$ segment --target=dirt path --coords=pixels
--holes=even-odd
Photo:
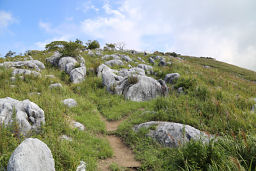
[[[99,162],[98,167],[100,171],[109,171],[109,167],[112,163],[116,163],[119,166],[127,168],[130,170],[136,170],[136,168],[140,167],[140,162],[136,161],[133,152],[123,143],[119,137],[112,135],[106,135],[107,140],[108,140],[111,147],[113,151],[113,157],[111,158],[106,159]],[[109,132],[116,131],[118,126],[122,123],[123,120],[115,121],[107,121],[105,118],[101,117],[101,119],[105,122],[106,126],[106,130]]]

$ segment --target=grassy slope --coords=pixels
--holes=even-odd
[[[253,156],[255,147],[253,138],[248,138],[248,142],[243,140],[248,136],[255,137],[256,116],[250,113],[252,103],[249,99],[256,96],[256,84],[252,82],[256,80],[255,72],[250,71],[223,63],[207,59],[183,57],[185,60],[170,59],[173,63],[171,67],[163,67],[153,66],[158,75],[152,77],[163,79],[166,73],[179,72],[181,77],[174,87],[170,86],[170,94],[165,98],[160,98],[147,102],[138,103],[124,100],[123,97],[109,94],[101,84],[101,79],[96,77],[95,70],[102,61],[99,57],[91,57],[85,53],[81,55],[85,58],[88,72],[88,76],[82,84],[70,85],[65,75],[58,70],[48,66],[42,73],[42,78],[29,78],[24,81],[20,80],[14,83],[16,88],[11,89],[8,85],[14,84],[9,81],[10,71],[0,69],[0,97],[12,97],[20,100],[29,99],[37,104],[45,111],[46,119],[46,124],[39,136],[33,133],[33,137],[38,137],[50,147],[54,156],[57,170],[74,170],[81,159],[88,163],[88,170],[96,170],[97,160],[111,156],[112,152],[105,138],[99,138],[98,134],[105,133],[105,128],[99,117],[100,113],[110,120],[116,120],[126,117],[125,121],[119,128],[117,133],[134,151],[138,159],[144,163],[142,169],[165,170],[187,169],[206,170],[211,168],[220,170],[235,167],[230,161],[234,161],[246,168],[250,167],[250,160],[255,166]],[[136,135],[131,129],[133,125],[152,120],[170,121],[188,124],[212,134],[237,137],[237,139],[227,137],[228,141],[218,143],[212,147],[201,145],[193,142],[184,147],[177,149],[170,149],[162,147],[150,138],[145,137],[147,130],[143,130]],[[5,167],[12,152],[24,138],[15,135],[15,126],[10,128],[1,128],[0,141],[0,163]],[[85,132],[73,130],[69,127],[66,121],[69,117],[84,124],[86,128]],[[65,107],[61,102],[65,98],[75,98],[79,105],[71,109]],[[65,87],[60,90],[52,90],[48,88],[51,82],[61,82]],[[73,138],[73,142],[64,142],[57,139],[63,133]],[[180,86],[186,87],[184,94],[178,95],[174,89]],[[47,55],[40,53],[32,57],[44,62]],[[139,56],[148,61],[148,56],[138,55],[129,55],[134,59]],[[54,74],[57,79],[44,78],[49,74]],[[30,95],[30,92],[40,92],[42,95]],[[211,68],[205,68],[201,65],[213,66]],[[238,145],[233,149],[229,146]],[[227,164],[218,161],[225,160]],[[216,162],[209,162],[212,158]],[[203,161],[197,161],[198,157]],[[209,150],[214,152],[208,154]],[[110,55],[110,52],[103,52]],[[132,61],[133,66],[137,65]]]

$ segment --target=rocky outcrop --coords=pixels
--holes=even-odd
[[[127,55],[120,55],[122,59],[126,61],[127,62],[132,62],[133,60]]]
[[[36,71],[32,71],[27,69],[14,69],[12,72],[12,76],[15,78],[16,75],[20,75],[24,76],[27,75],[31,75],[36,77],[40,77],[42,75],[40,73]]]
[[[62,56],[58,53],[56,53],[51,57],[46,59],[46,61],[50,63],[54,66],[59,67],[60,70],[64,71],[68,74],[70,75],[70,81],[75,84],[84,81],[86,76],[86,70],[84,58],[80,56],[75,58],[73,57],[60,57]]]
[[[203,143],[207,143],[212,138],[214,138],[210,135],[207,135],[207,134],[195,128],[188,125],[184,125],[179,123],[169,122],[152,121],[144,123],[135,126],[133,130],[137,131],[141,128],[148,128],[150,129],[148,134],[147,135],[153,138],[163,145],[172,148],[177,147],[186,143],[190,141],[191,140],[202,141]]]
[[[149,65],[144,64],[140,64],[136,67],[143,69],[147,74],[153,74],[153,67]]]
[[[79,83],[85,80],[86,74],[86,68],[85,66],[81,66],[83,67],[79,67],[74,69],[70,72],[70,80],[71,82],[77,84],[75,83]]]
[[[159,96],[162,96],[167,94],[168,90],[166,85],[161,85],[166,83],[162,82],[160,84],[160,82],[150,77],[137,75],[138,76],[126,77],[116,84],[115,91],[118,94],[123,94],[126,99],[134,101],[145,101],[153,99]]]
[[[37,131],[45,122],[45,117],[44,112],[39,106],[32,102],[28,100],[19,101],[11,98],[9,97],[5,97],[7,98],[1,98],[0,101],[0,124],[5,124],[3,125],[7,126],[14,122],[13,118],[16,121],[19,127],[19,130],[21,134],[26,135],[29,131],[33,130]]]
[[[118,60],[122,59],[116,54],[111,54],[113,55],[105,55],[101,58],[104,60],[110,60],[114,59]]]
[[[12,154],[9,160],[7,168],[7,171],[55,171],[55,166],[53,157],[51,152],[47,145],[38,139],[34,138],[29,138],[25,140],[15,149],[15,150]]]
[[[111,67],[116,66],[122,66],[125,64],[120,60],[115,59],[105,62],[105,65],[107,65]]]
[[[8,62],[0,63],[0,66],[5,67],[12,68],[10,67],[14,68],[25,69],[27,68],[34,69],[37,71],[40,71],[40,69],[45,69],[45,65],[41,62],[37,60],[27,60],[29,61],[24,61]]]
[[[180,74],[178,73],[169,73],[171,74],[166,74],[165,79],[164,79],[166,83],[173,84],[180,76]]]
[[[143,69],[136,67],[128,69],[123,69],[117,72],[119,73],[116,73],[120,76],[124,77],[128,76],[137,75],[145,75],[145,71]]]
[[[63,100],[64,105],[65,105],[70,108],[77,106],[77,104],[76,100],[70,98],[68,99]]]

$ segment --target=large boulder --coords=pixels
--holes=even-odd
[[[102,77],[102,73],[107,72],[105,71],[112,70],[110,71],[115,73],[118,71],[114,70],[113,70],[106,65],[104,64],[100,64],[102,65],[98,66],[97,71],[97,76],[101,78]]]
[[[12,154],[9,160],[7,168],[7,171],[55,171],[55,166],[53,157],[51,152],[47,145],[38,139],[34,138],[29,138],[25,140],[15,149],[15,150]]]
[[[86,68],[85,66],[81,66],[83,67],[79,67],[74,69],[70,72],[70,80],[71,82],[77,84],[75,83],[79,83],[85,80],[86,74]]]
[[[120,55],[122,59],[126,61],[127,62],[132,62],[133,60],[127,55]]]
[[[136,67],[128,69],[123,69],[117,72],[119,73],[116,73],[120,76],[125,77],[125,76],[140,75],[145,75],[145,71],[143,69]]]
[[[61,54],[58,52],[54,52],[53,56],[52,56],[48,58],[46,58],[46,61],[54,66],[56,66],[57,68],[60,58],[61,58]]]
[[[39,106],[32,102],[28,100],[20,101],[7,97],[5,98],[1,98],[0,101],[0,124],[3,124],[7,126],[11,124],[12,123],[14,118],[15,118],[17,123],[19,127],[19,130],[21,134],[26,135],[29,131],[33,130],[37,131],[45,122],[45,119],[44,112]]]
[[[180,76],[180,74],[178,73],[169,73],[171,74],[166,74],[165,79],[164,79],[166,83],[173,84]]]
[[[111,67],[116,66],[123,66],[124,65],[122,61],[120,60],[115,59],[105,62],[105,65],[107,65]]]
[[[124,78],[120,76],[119,76],[114,73],[112,69],[109,69],[105,68],[105,69],[102,73],[102,82],[104,86],[106,86],[108,91],[112,93],[114,93],[115,85],[116,87],[117,82],[122,80]]]
[[[36,77],[40,77],[42,75],[40,73],[36,71],[32,71],[27,69],[14,69],[12,72],[12,76],[15,77],[17,75],[24,75],[22,76],[27,75],[31,75]]]
[[[137,131],[141,128],[148,128],[150,129],[148,134],[147,135],[153,138],[159,142],[161,144],[167,147],[173,148],[184,144],[190,141],[191,140],[201,141],[204,143],[210,142],[208,141],[213,138],[211,135],[207,135],[207,134],[193,127],[188,125],[184,125],[179,123],[169,122],[154,121],[150,121],[150,122],[143,123],[135,126],[133,130]]]
[[[143,64],[139,64],[138,67],[139,68],[143,69],[147,74],[152,74],[153,72],[153,67],[149,65]]]
[[[134,75],[136,76],[130,76],[126,77],[117,83],[116,87],[115,88],[115,92],[118,94],[123,94],[126,99],[134,101],[145,101],[153,99],[159,96],[162,96],[167,94],[168,93],[168,89],[164,82],[165,81],[160,80],[162,81],[160,82],[150,77],[138,75]]]
[[[59,61],[58,65],[60,70],[67,72],[65,73],[70,73],[73,68],[74,68],[76,64],[78,64],[77,60],[75,58],[71,57],[62,57]]]

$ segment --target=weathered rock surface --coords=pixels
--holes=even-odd
[[[121,59],[117,54],[113,54],[111,55],[105,55],[101,58],[104,60],[108,60],[113,59],[120,60]]]
[[[149,57],[149,63],[150,63],[154,65],[155,64],[155,60],[151,57]]]
[[[86,68],[85,66],[81,66],[83,67],[79,67],[74,69],[70,72],[70,80],[71,82],[77,84],[75,83],[79,83],[85,80],[86,74]]]
[[[152,74],[153,72],[153,67],[149,65],[143,64],[139,64],[138,67],[139,68],[143,69],[147,74]]]
[[[120,60],[112,59],[114,60],[112,60],[105,62],[105,65],[107,65],[111,67],[114,66],[122,66],[125,64]]]
[[[180,146],[190,141],[191,140],[196,140],[204,142],[202,143],[207,143],[213,137],[209,135],[208,135],[201,131],[195,128],[188,125],[184,125],[179,123],[169,122],[151,121],[149,122],[143,123],[135,126],[133,130],[137,131],[141,128],[149,128],[153,126],[155,129],[150,130],[148,134],[147,135],[153,138],[163,145],[171,148]]]
[[[61,70],[67,72],[65,73],[70,73],[73,68],[74,68],[76,64],[78,64],[77,60],[75,58],[71,57],[62,57],[59,61],[58,66],[60,69]]]
[[[36,69],[34,70],[40,71],[40,69],[45,69],[45,65],[41,62],[37,60],[27,60],[29,61],[24,61],[8,62],[0,63],[0,66],[7,67],[9,67],[10,69],[10,67],[22,69],[27,68]]]
[[[80,161],[80,163],[76,170],[77,171],[86,171],[86,163],[84,161]]]
[[[15,150],[12,154],[9,160],[8,164],[7,171],[55,171],[55,165],[53,157],[51,152],[47,145],[38,139],[34,138],[29,138],[25,140],[15,149]]]
[[[63,135],[59,137],[61,140],[72,141],[73,139],[72,138],[67,136],[68,135]]]
[[[76,128],[82,131],[85,129],[85,126],[82,124],[76,121],[71,121],[72,127]]]
[[[134,101],[145,101],[150,100],[157,97],[158,96],[162,96],[167,94],[168,90],[166,85],[161,85],[162,81],[161,83],[158,81],[150,77],[137,75],[132,77],[136,77],[135,80],[131,81],[129,77],[126,77],[116,84],[115,91],[118,94],[123,94],[126,99]]]
[[[71,108],[77,106],[77,104],[76,100],[70,98],[68,99],[63,100],[63,102],[67,107]]]
[[[127,62],[132,62],[133,60],[127,55],[120,55],[122,59],[126,61]]]
[[[178,79],[180,76],[180,74],[178,73],[169,73],[171,74],[166,74],[165,79],[164,79],[166,83],[167,83],[171,84],[175,82],[174,81]]]
[[[36,71],[32,71],[27,69],[14,69],[12,72],[12,76],[15,77],[17,75],[32,75],[36,77],[40,77],[42,75],[40,73]]]
[[[60,83],[56,83],[52,84],[48,87],[52,89],[53,88],[62,88],[62,84]]]
[[[56,66],[57,68],[60,58],[61,58],[61,54],[58,52],[54,52],[53,56],[50,57],[45,60],[54,66]]]
[[[136,67],[128,69],[123,69],[121,70],[117,73],[118,75],[123,77],[127,76],[138,75],[145,75],[145,71],[143,69]]]
[[[36,130],[36,131],[45,123],[45,119],[44,112],[39,106],[32,102],[28,100],[19,101],[11,98],[9,97],[5,97],[7,98],[1,98],[0,101],[0,124],[3,124],[7,126],[13,122],[13,118],[15,118],[17,123],[18,124],[20,133],[24,135],[28,133],[31,130]]]

